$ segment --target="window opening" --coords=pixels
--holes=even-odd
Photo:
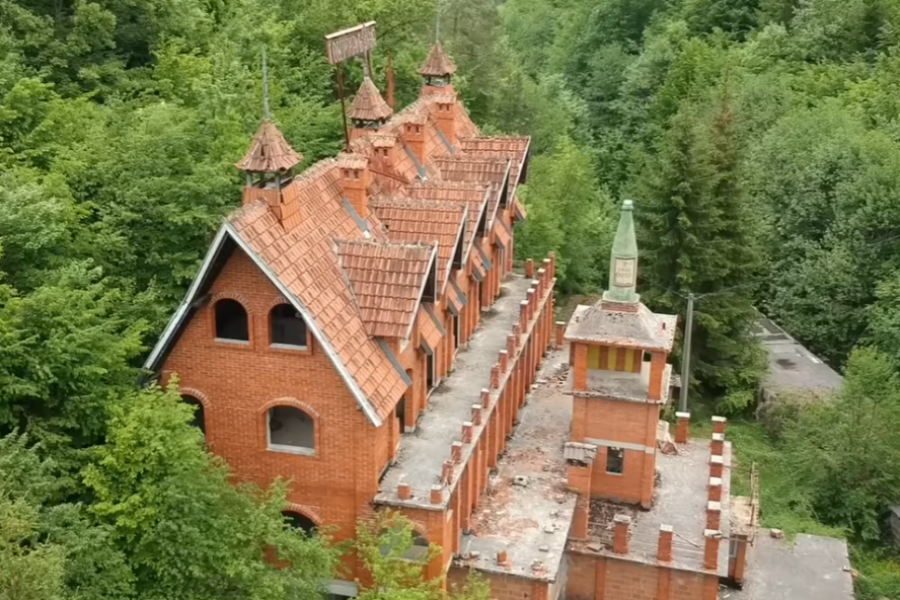
[[[426,355],[427,386],[430,391],[435,385],[436,376],[435,371],[435,365],[434,354],[432,353]]]
[[[205,435],[205,421],[204,408],[201,402],[195,397],[188,395],[182,395],[181,398],[183,402],[195,408],[193,417],[190,423],[192,426],[196,427]]]
[[[229,299],[223,299],[216,303],[215,308],[215,335],[217,339],[245,342],[249,342],[249,333],[247,312],[241,304],[235,300]]]
[[[291,304],[281,304],[274,307],[270,313],[270,344],[275,345],[284,345],[298,347],[307,347],[307,328],[304,320]]]
[[[405,433],[405,396],[399,400],[396,409],[396,417],[398,421],[399,425],[399,430],[401,433]]]
[[[624,458],[624,451],[620,448],[611,447],[607,448],[606,471],[609,474],[623,474]]]
[[[454,333],[454,348],[455,350],[459,348],[460,328],[460,322],[458,316],[454,315],[452,318],[452,325]]]
[[[399,557],[399,559],[419,562],[426,559],[429,551],[429,543],[425,537],[414,531],[412,533],[412,544]],[[392,547],[396,548],[399,543],[390,530],[383,530],[381,533],[381,540],[380,551],[382,556],[387,556],[391,553]]]
[[[271,449],[310,454],[314,451],[314,424],[312,418],[300,409],[288,406],[280,406],[269,409],[268,416],[269,446]]]
[[[317,528],[314,522],[310,519],[299,513],[292,511],[283,511],[282,514],[288,525],[294,529],[301,530],[307,534],[312,534],[317,532]]]

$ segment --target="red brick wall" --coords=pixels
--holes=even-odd
[[[295,509],[319,524],[337,525],[336,539],[352,537],[357,517],[368,513],[370,502],[377,490],[379,474],[388,460],[390,428],[371,426],[328,358],[314,341],[309,351],[275,350],[268,347],[268,311],[282,301],[278,292],[245,254],[237,249],[211,287],[212,301],[196,312],[163,366],[164,380],[172,372],[178,373],[183,391],[197,396],[204,404],[207,438],[212,450],[226,460],[239,479],[266,485],[278,476],[293,480],[288,496]],[[266,410],[277,401],[299,405],[315,420],[315,456],[305,456],[267,450]],[[250,346],[214,342],[213,303],[219,296],[239,299],[250,315]]]
[[[479,572],[490,584],[490,599],[495,600],[548,600],[549,587],[546,582],[541,582],[518,577]],[[461,587],[465,584],[468,573],[466,568],[451,567],[447,575],[448,588]]]
[[[575,397],[573,408],[573,419],[572,440],[580,442],[591,439],[640,445],[655,449],[657,424],[660,410],[658,405],[654,404]],[[591,482],[591,495],[628,502],[649,505],[651,500],[655,475],[655,454],[649,454],[641,450],[624,449],[624,466],[622,474],[610,474],[606,473],[607,447],[600,447],[594,463]]]
[[[603,556],[569,553],[566,595],[566,600],[717,600],[718,582],[716,576],[693,572],[676,570],[663,566],[656,566]]]

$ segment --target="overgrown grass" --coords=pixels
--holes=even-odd
[[[751,465],[756,462],[760,478],[760,523],[762,527],[782,529],[789,539],[799,533],[844,538],[848,537],[846,531],[819,523],[810,507],[803,492],[796,484],[791,461],[771,438],[761,424],[755,421],[738,417],[729,420],[726,434],[733,447],[732,495],[749,495]],[[857,600],[900,600],[900,559],[892,550],[885,548],[866,548],[849,540],[852,566],[858,573],[855,582]],[[696,403],[691,407],[692,415],[691,437],[708,438],[712,431],[711,420],[712,412],[706,403]]]

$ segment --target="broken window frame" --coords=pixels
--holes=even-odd
[[[272,451],[304,455],[314,455],[316,442],[316,420],[310,415],[299,407],[288,405],[278,405],[270,408],[266,413],[267,448]],[[276,410],[295,411],[304,417],[309,421],[309,426],[310,430],[309,435],[309,446],[305,446],[273,442],[272,419]]]

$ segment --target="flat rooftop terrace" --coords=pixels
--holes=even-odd
[[[462,424],[471,419],[471,406],[479,402],[481,389],[489,387],[491,367],[497,362],[499,351],[505,348],[507,337],[518,320],[520,303],[524,300],[531,280],[512,274],[501,286],[501,296],[490,309],[482,313],[480,324],[470,339],[466,348],[459,351],[450,373],[432,394],[414,432],[403,434],[398,449],[397,457],[382,479],[379,493],[375,498],[376,503],[412,506],[432,510],[439,508],[428,501],[431,486],[440,483],[443,461],[450,457],[452,442],[460,439]],[[403,481],[411,487],[411,499],[401,501],[397,495],[397,487]],[[469,302],[478,301],[470,297]]]
[[[548,352],[537,377],[537,381],[519,414],[519,423],[495,472],[490,478],[487,492],[482,497],[470,523],[470,531],[463,535],[458,565],[473,567],[483,571],[517,576],[544,581],[555,581],[563,556],[576,502],[576,495],[565,490],[566,469],[562,446],[568,440],[572,410],[572,397],[566,393],[567,349]],[[495,557],[502,551],[507,553],[507,563],[499,566]]]
[[[723,600],[852,600],[854,596],[847,545],[843,540],[809,535],[798,535],[793,541],[771,538],[767,530],[761,530],[754,546],[750,549],[746,568],[747,580],[742,590],[722,590],[719,597]]]
[[[598,499],[592,499],[589,521],[589,540],[585,542],[570,542],[572,549],[582,552],[611,553],[615,515],[623,514],[631,517],[628,558],[656,566],[660,525],[670,525],[673,529],[672,566],[683,570],[703,571],[703,558],[708,500],[710,442],[706,440],[691,439],[688,444],[678,445],[678,455],[664,454],[657,450],[657,468],[659,476],[655,489],[652,508],[648,510]],[[731,532],[731,501],[730,486],[731,444],[726,440],[723,451],[724,465],[722,481],[720,528],[724,540],[719,544],[718,571],[720,576],[727,576],[728,558],[728,538]]]

